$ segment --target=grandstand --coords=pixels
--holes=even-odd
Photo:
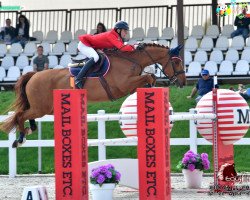
[[[112,28],[113,24],[118,20],[125,20],[129,22],[131,29],[129,37],[127,39],[127,44],[144,43],[154,43],[172,47],[177,47],[177,30],[176,11],[176,5],[172,6],[133,7],[115,8],[91,9],[55,10],[31,10],[18,12],[6,11],[0,13],[0,20],[3,21],[7,18],[11,18],[14,25],[19,14],[24,14],[30,21],[30,35],[38,40],[28,42],[24,48],[17,43],[12,45],[0,44],[0,85],[7,85],[14,84],[20,76],[32,70],[32,66],[36,51],[36,47],[41,44],[44,48],[44,54],[48,55],[50,69],[66,67],[71,61],[71,57],[80,56],[77,49],[77,39],[79,35],[95,32],[95,26],[101,20],[108,28]],[[185,57],[186,74],[189,80],[196,80],[203,68],[209,69],[212,75],[218,75],[220,80],[233,80],[242,82],[242,80],[249,80],[250,71],[249,67],[250,61],[250,37],[245,41],[240,35],[232,39],[229,36],[234,29],[233,22],[235,16],[233,15],[223,19],[219,18],[219,25],[212,25],[210,17],[211,15],[211,5],[207,4],[197,5],[184,5],[185,17],[185,26],[184,30],[185,44]],[[158,77],[163,78],[161,72],[155,70]],[[199,20],[196,16],[200,16]]]

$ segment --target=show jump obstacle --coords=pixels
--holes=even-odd
[[[88,200],[88,157],[87,134],[87,99],[85,90],[54,90],[54,110],[55,120],[54,124],[55,134],[55,167],[56,189],[56,200]]]
[[[197,114],[197,116],[189,117],[182,115],[169,115],[169,88],[142,88],[137,90],[137,109],[138,116],[137,120],[138,138],[139,186],[139,195],[141,200],[167,200],[171,199],[170,166],[170,121],[183,120],[207,119],[212,119],[212,130],[213,152],[215,173],[214,174],[214,182],[215,186],[224,185],[232,186],[232,181],[227,182],[218,180],[218,172],[222,164],[229,163],[233,163],[233,146],[224,143],[221,130],[220,125],[226,122],[218,120],[220,111],[218,108],[222,106],[220,102],[218,104],[217,89],[213,91],[213,106],[213,112],[202,117]],[[87,135],[87,98],[86,90],[55,90],[54,95],[55,135],[55,162],[56,184],[56,200],[88,200],[88,158]],[[214,190],[218,190],[217,186]]]

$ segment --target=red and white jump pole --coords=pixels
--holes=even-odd
[[[55,120],[54,124],[55,140],[55,167],[56,189],[56,200],[88,200],[89,193],[88,192],[88,157],[87,134],[87,99],[86,90],[54,90],[54,112]]]

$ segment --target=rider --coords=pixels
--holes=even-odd
[[[79,41],[80,39],[78,46],[79,51],[84,55],[89,58],[89,59],[85,65],[81,70],[77,76],[76,75],[75,82],[76,88],[83,88],[83,84],[82,81],[83,77],[85,77],[88,70],[98,61],[99,57],[95,49],[113,48],[117,48],[121,51],[133,51],[135,48],[132,46],[128,45],[124,45],[123,40],[126,36],[129,30],[129,27],[127,22],[123,21],[120,21],[115,24],[114,28],[110,31],[102,33],[95,35],[90,35],[88,34],[79,36]]]

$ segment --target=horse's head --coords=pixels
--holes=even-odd
[[[183,46],[184,45],[178,45],[176,48],[170,49],[168,53],[169,55],[169,57],[166,65],[164,67],[163,65],[163,70],[169,77],[171,83],[176,83],[178,86],[183,87],[186,83],[186,78],[184,68],[182,64],[182,60],[179,55],[180,51]]]
[[[185,72],[183,67],[181,58],[179,56],[179,51],[181,50],[182,46],[180,45],[174,49],[170,49],[163,46],[152,44],[150,45],[146,44],[148,45],[141,46],[140,49],[144,50],[148,55],[148,56],[151,60],[151,64],[154,63],[158,63],[162,65],[162,69],[164,73],[169,79],[171,83],[175,84],[180,87],[183,87],[186,83],[186,79]]]

